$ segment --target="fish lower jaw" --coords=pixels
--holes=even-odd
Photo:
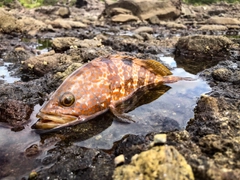
[[[40,112],[39,112],[36,117],[40,119],[34,124],[33,128],[36,129],[51,129],[62,125],[73,121],[77,119],[77,117],[69,115],[57,115],[47,114]]]

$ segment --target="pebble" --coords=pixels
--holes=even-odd
[[[165,134],[156,134],[154,137],[154,145],[159,144],[165,144],[167,141],[167,135]]]
[[[115,166],[117,166],[124,163],[125,162],[125,158],[123,154],[120,155],[116,157],[115,156],[114,162]]]

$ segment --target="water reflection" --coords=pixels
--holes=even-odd
[[[20,80],[20,78],[18,78],[11,76],[9,71],[8,70],[8,66],[12,65],[14,63],[8,63],[4,62],[3,65],[0,65],[0,84],[7,83],[12,83],[16,81]]]
[[[38,50],[41,54],[49,52],[49,50],[53,49],[51,47],[51,39],[46,38],[42,39],[34,39],[22,38],[21,41],[29,45],[28,46],[28,47]]]
[[[206,58],[187,57],[181,56],[176,56],[175,59],[177,66],[177,67],[182,68],[186,71],[193,74],[196,74],[204,70],[214,66],[218,64],[218,62],[222,61],[224,59],[218,58],[220,59],[214,59],[210,57],[208,58],[210,59]]]

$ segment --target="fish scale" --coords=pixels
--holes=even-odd
[[[143,60],[129,56],[119,55],[109,55],[111,56],[97,58],[79,68],[70,75],[60,86],[51,97],[48,102],[46,102],[37,115],[39,119],[33,127],[36,129],[49,129],[62,127],[84,122],[97,116],[109,110],[120,119],[127,119],[123,109],[116,109],[117,105],[123,103],[133,96],[138,89],[144,90],[166,82],[175,82],[184,78],[172,76],[168,76],[172,74],[165,66],[158,62],[153,60]]]

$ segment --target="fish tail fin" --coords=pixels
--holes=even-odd
[[[146,60],[134,59],[134,61],[135,63],[140,65],[144,67],[155,74],[159,75],[164,76],[172,75],[171,71],[164,65],[161,63],[155,60],[149,59],[150,60]]]

